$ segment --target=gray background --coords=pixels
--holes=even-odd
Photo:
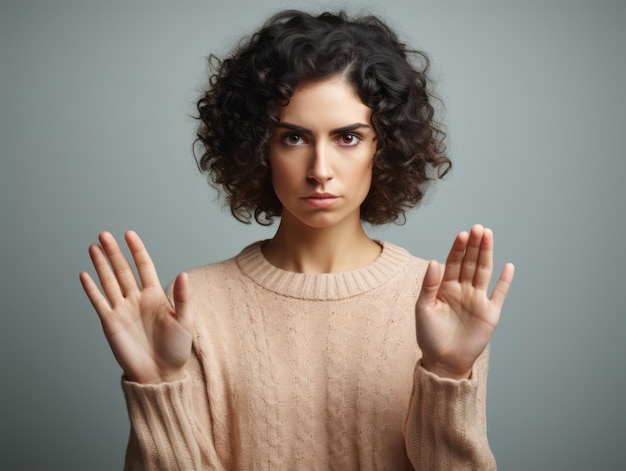
[[[226,2],[84,1],[3,1],[0,11],[1,297],[1,469],[109,470],[121,468],[128,427],[120,385],[120,371],[109,351],[97,318],[78,284],[78,272],[89,268],[87,247],[104,228],[118,236],[131,227],[144,237],[165,284],[183,269],[229,257],[253,240],[272,236],[272,230],[240,225],[214,202],[214,193],[197,172],[190,151],[194,134],[193,105],[204,79],[206,54],[223,52],[280,7],[310,8],[311,2],[232,0]],[[488,406],[489,437],[501,470],[625,470],[625,328],[623,300],[625,255],[624,233],[626,97],[626,9],[623,1],[410,1],[345,3],[352,12],[365,8],[386,18],[407,42],[430,53],[439,93],[444,98],[454,172],[404,226],[376,229],[371,235],[403,245],[419,257],[443,259],[455,233],[478,221],[495,229],[498,267],[510,260],[517,264],[517,277],[493,343]],[[341,5],[325,3],[314,5],[316,11]]]

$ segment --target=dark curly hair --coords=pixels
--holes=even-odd
[[[372,184],[368,195],[361,206],[361,219],[371,224],[405,221],[405,211],[417,205],[422,199],[429,183],[444,176],[452,166],[445,153],[444,132],[434,118],[433,95],[430,91],[429,60],[423,52],[408,49],[388,26],[373,15],[351,19],[343,12],[314,15],[292,10],[275,14],[255,34],[245,38],[223,62],[213,55],[209,57],[210,76],[208,89],[197,102],[200,123],[194,145],[194,153],[199,169],[208,175],[209,182],[217,188],[222,187],[232,214],[240,221],[248,223],[252,217],[262,225],[272,224],[274,216],[280,216],[283,207],[273,191],[268,161],[269,142],[282,105],[286,104],[296,88],[305,82],[328,78],[340,75],[353,85],[364,104],[373,110],[371,121],[377,135],[377,149],[374,156]]]

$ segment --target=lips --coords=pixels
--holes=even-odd
[[[332,206],[335,202],[339,200],[339,196],[333,194],[327,193],[313,193],[303,198],[306,203],[314,207],[323,208]]]

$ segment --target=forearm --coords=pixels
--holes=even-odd
[[[130,436],[126,455],[125,470],[168,470],[172,469],[191,470],[216,470],[221,469],[215,450],[210,412],[206,399],[206,387],[197,357],[193,354],[187,366],[185,379],[157,384],[140,384],[123,379],[122,384],[131,424]]]
[[[427,371],[418,362],[414,377],[414,388],[404,426],[405,442],[409,457],[416,470],[496,470],[496,464],[488,443],[486,431],[485,400],[488,353],[486,350],[478,359],[473,369],[471,378],[458,380],[441,378]]]

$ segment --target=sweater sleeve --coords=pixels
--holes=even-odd
[[[407,453],[415,470],[496,470],[496,463],[488,443],[486,428],[486,385],[488,361],[488,347],[476,361],[470,379],[456,380],[440,378],[424,369],[418,361],[414,374],[414,385],[404,426],[404,434]]]
[[[122,386],[126,401],[131,426],[124,470],[222,470],[215,451],[208,402],[202,398],[207,396],[198,359],[195,353],[189,361],[185,379],[179,381],[159,384],[141,384],[122,379]]]

